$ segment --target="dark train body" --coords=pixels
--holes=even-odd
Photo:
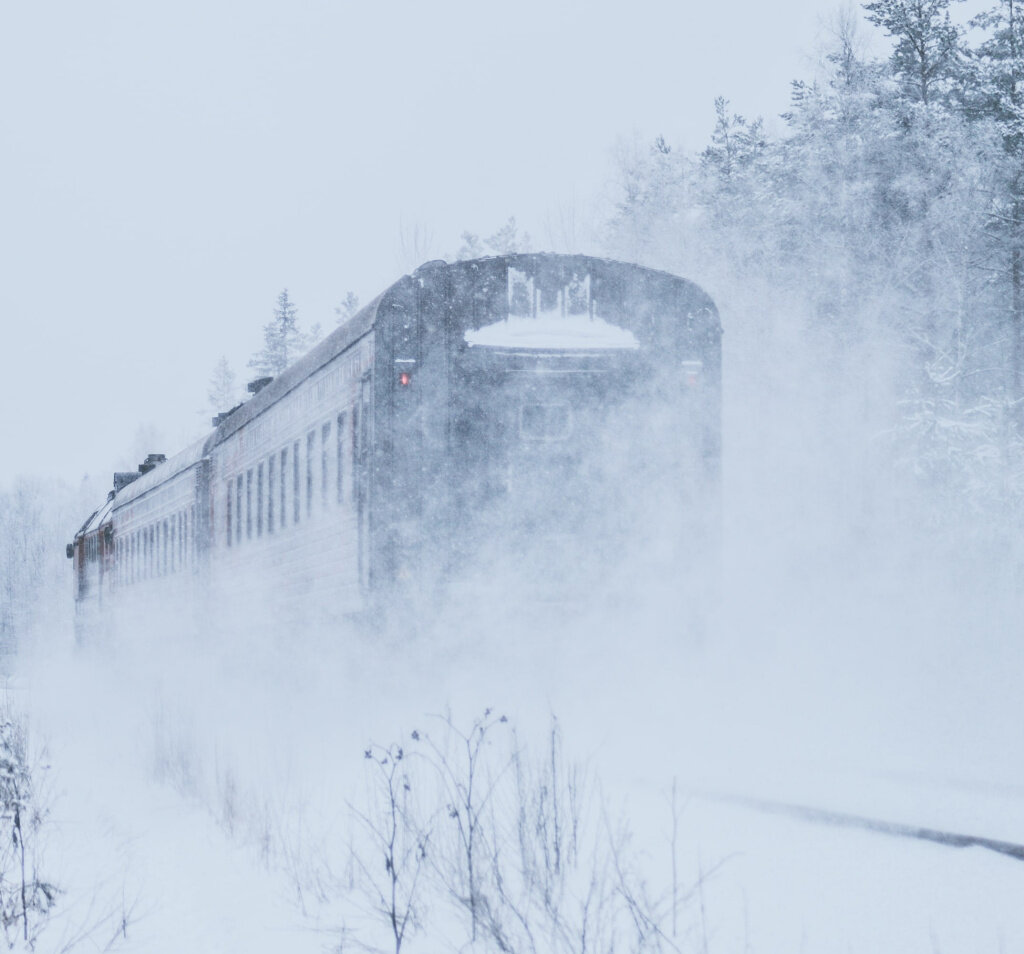
[[[219,423],[212,434],[169,460],[149,460],[136,480],[116,474],[115,490],[68,547],[75,560],[76,602],[82,624],[131,614],[161,592],[215,613],[242,606],[301,622],[434,603],[452,582],[497,565],[525,583],[556,589],[567,571],[599,588],[603,574],[641,540],[655,500],[654,523],[668,522],[683,550],[709,557],[717,511],[720,446],[720,323],[711,298],[689,281],[641,267],[581,256],[525,254],[454,263],[432,262],[404,277]]]

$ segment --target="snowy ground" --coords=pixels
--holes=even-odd
[[[1024,844],[1024,723],[1016,680],[1023,654],[1014,637],[1015,604],[966,599],[924,579],[919,601],[905,585],[811,595],[797,607],[762,575],[763,586],[724,606],[713,638],[699,642],[673,628],[617,625],[605,615],[542,632],[494,624],[426,645],[339,650],[324,643],[302,660],[277,646],[241,656],[228,645],[193,656],[154,642],[118,656],[74,653],[58,640],[12,679],[11,696],[30,711],[35,738],[47,740],[54,827],[49,858],[66,887],[67,924],[103,914],[131,910],[122,949],[141,952],[314,951],[337,949],[342,935],[339,908],[310,887],[339,875],[350,801],[362,791],[364,744],[402,738],[447,706],[467,721],[485,705],[503,706],[526,739],[542,735],[552,711],[561,719],[568,751],[600,776],[609,805],[629,820],[654,878],[668,884],[672,778],[676,778],[679,828],[676,839],[680,892],[700,884],[679,908],[676,940],[682,950],[706,952],[1024,952],[1024,863],[978,848],[961,849],[803,821],[716,799],[722,795],[767,799]],[[434,950],[430,938],[417,938],[408,950]]]

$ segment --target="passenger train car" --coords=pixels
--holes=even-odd
[[[84,631],[162,593],[203,613],[232,614],[237,606],[305,621],[353,616],[377,617],[396,605],[419,607],[449,598],[459,579],[483,579],[497,565],[531,591],[556,591],[570,577],[597,592],[608,574],[654,525],[668,526],[678,545],[671,553],[709,558],[717,510],[720,448],[720,321],[712,300],[692,282],[643,267],[578,255],[519,254],[453,263],[430,262],[402,278],[275,379],[262,381],[249,401],[215,419],[214,432],[170,459],[152,454],[136,473],[115,475],[114,489],[67,546],[74,563],[77,617]]]

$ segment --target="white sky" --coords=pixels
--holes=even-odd
[[[545,224],[562,209],[588,204],[608,182],[616,137],[665,135],[678,148],[699,149],[712,129],[714,95],[726,95],[743,114],[775,116],[786,107],[790,80],[811,72],[810,57],[833,4],[822,0],[741,0],[716,6],[703,0],[521,0],[513,5],[464,0],[363,2],[178,0],[169,2],[40,0],[5,4],[0,19],[0,316],[0,487],[17,473],[62,474],[72,480],[132,464],[139,426],[156,427],[168,445],[144,448],[172,453],[203,428],[209,372],[223,353],[244,379],[279,290],[287,286],[304,322],[334,327],[333,308],[350,288],[366,301],[415,264],[400,246],[417,229],[435,240],[426,258],[456,251],[463,229],[489,234],[513,213],[542,249],[553,244]]]

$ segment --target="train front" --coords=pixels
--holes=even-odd
[[[638,582],[660,576],[677,580],[709,557],[717,518],[719,337],[713,305],[693,285],[649,270],[581,257],[534,255],[487,261],[451,275],[450,304],[455,333],[451,338],[447,407],[443,526],[431,537],[447,540],[447,585],[464,593],[570,605],[596,597],[636,592]]]

